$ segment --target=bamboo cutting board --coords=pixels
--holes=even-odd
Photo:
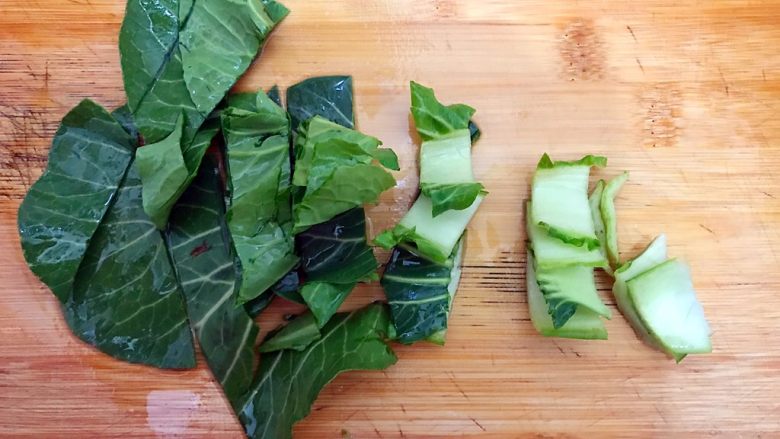
[[[319,397],[311,415],[294,429],[298,438],[378,438],[478,435],[482,437],[707,436],[780,437],[780,79],[780,3],[769,1],[659,1],[287,0],[292,13],[276,32],[262,57],[238,87],[249,91],[279,83],[283,88],[310,75],[345,73],[355,76],[358,127],[396,149],[402,159],[399,185],[370,210],[373,234],[397,221],[411,202],[416,186],[416,143],[410,135],[408,81],[413,79],[435,88],[444,102],[465,102],[478,109],[476,119],[485,134],[475,148],[475,172],[491,193],[470,227],[465,271],[445,346],[396,347],[400,362],[384,372],[352,372],[337,378]],[[89,348],[70,334],[53,297],[25,266],[16,231],[16,210],[26,190],[43,169],[49,144],[61,116],[82,98],[90,97],[110,108],[124,102],[116,39],[124,10],[123,0],[0,0],[0,353],[0,437],[71,438],[140,437],[183,438],[240,438],[242,431],[201,359],[196,371],[168,372],[118,362]],[[594,174],[604,178],[628,169],[632,177],[618,199],[620,242],[624,257],[630,257],[660,232],[668,233],[671,255],[686,257],[713,331],[714,352],[708,356],[691,356],[679,366],[639,342],[618,312],[608,324],[609,341],[597,342],[545,339],[535,334],[528,317],[524,284],[525,252],[521,210],[536,161],[544,151],[559,159],[573,159],[587,153],[608,155],[611,166]],[[352,295],[348,308],[382,297],[381,288],[369,286]],[[279,300],[260,325],[273,328],[282,314],[299,310]],[[600,280],[603,297],[615,311],[607,279]]]

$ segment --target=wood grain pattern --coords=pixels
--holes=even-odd
[[[380,438],[473,435],[492,437],[697,436],[752,437],[780,435],[780,188],[780,3],[771,1],[618,0],[593,2],[468,0],[287,0],[292,12],[239,88],[251,90],[277,83],[284,87],[307,76],[338,72],[355,75],[358,126],[398,150],[403,167],[398,186],[370,211],[374,233],[401,217],[414,194],[416,145],[410,136],[408,82],[411,78],[434,87],[444,100],[474,105],[484,135],[475,150],[475,172],[491,192],[470,229],[465,271],[445,349],[426,345],[398,348],[399,363],[385,372],[343,374],[322,393],[310,417],[295,428],[297,438]],[[90,349],[69,334],[55,299],[24,266],[15,226],[18,202],[44,166],[50,140],[62,115],[85,96],[111,107],[124,102],[116,42],[124,5],[122,0],[0,0],[0,391],[0,436],[19,438],[107,437],[238,438],[242,432],[202,361],[196,371],[166,372],[120,363]],[[692,265],[696,286],[714,332],[714,354],[689,358],[679,366],[641,344],[619,314],[608,323],[609,342],[591,342],[545,339],[536,335],[528,319],[524,283],[524,252],[521,207],[536,160],[545,151],[564,159],[595,152],[610,157],[610,168],[597,174],[608,177],[626,168],[632,177],[618,199],[620,242],[624,255],[632,255],[660,231],[669,234],[671,255],[685,257]],[[375,285],[352,295],[348,308],[383,295]],[[277,302],[273,308],[274,319],[295,308]],[[614,308],[606,279],[601,279],[603,298]],[[265,330],[276,325],[268,316],[261,322]]]

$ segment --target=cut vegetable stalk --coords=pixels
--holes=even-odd
[[[579,265],[591,267],[606,267],[608,264],[606,258],[599,248],[589,249],[583,246],[579,247],[567,244],[547,234],[545,230],[532,222],[532,202],[526,202],[526,224],[528,236],[531,241],[531,246],[533,249],[537,266],[541,269],[552,269],[575,265]]]
[[[612,267],[617,268],[620,264],[617,233],[617,218],[614,200],[617,194],[628,178],[628,173],[624,172],[607,183],[601,196],[600,209],[603,226],[606,245],[606,252]]]
[[[676,358],[678,362],[687,354],[706,353],[711,352],[710,329],[693,287],[688,266],[675,259],[671,259],[635,277],[627,282],[628,296],[635,308],[639,319],[658,342],[664,351]]]
[[[606,239],[603,221],[601,215],[601,199],[605,184],[604,180],[599,180],[591,193],[589,199],[589,203],[594,224],[596,235],[599,240],[601,253],[606,256]],[[613,271],[607,262],[602,268],[609,274],[613,276]]]
[[[584,246],[589,250],[600,248],[600,242],[596,234],[587,193],[590,170],[591,166],[606,166],[606,157],[587,156],[577,161],[569,162],[561,161],[553,162],[546,153],[540,161],[533,179],[532,190],[532,220],[551,236],[573,246]]]
[[[475,182],[471,165],[470,145],[473,139],[471,117],[476,110],[463,104],[445,106],[437,100],[432,89],[411,82],[412,115],[418,132],[423,141],[420,156],[421,173],[420,178],[422,192],[411,208],[395,228],[385,231],[375,238],[375,243],[389,250],[397,245],[439,264],[445,263],[452,254],[458,241],[486,195],[481,184]]]
[[[626,318],[634,330],[641,339],[653,347],[660,348],[660,345],[653,335],[650,334],[647,329],[639,318],[632,302],[628,296],[626,282],[662,263],[667,259],[667,243],[666,236],[662,234],[652,241],[650,245],[637,257],[623,265],[614,272],[615,280],[612,291],[619,309]]]
[[[447,287],[448,297],[448,306],[446,320],[447,325],[449,324],[449,320],[453,307],[454,299],[458,289],[462,273],[463,258],[465,253],[466,231],[461,238],[460,242],[457,247],[455,253],[450,274],[450,281]],[[431,335],[428,340],[434,343],[441,345],[445,344],[447,329],[444,328]]]
[[[585,307],[577,307],[573,315],[561,327],[556,327],[548,311],[547,303],[537,282],[534,266],[533,253],[527,252],[526,283],[530,316],[533,326],[543,336],[582,339],[607,339],[607,331],[599,315]]]
[[[421,146],[420,157],[420,185],[422,193],[430,198],[432,202],[432,215],[435,217],[448,210],[463,210],[472,205],[479,194],[484,193],[484,187],[474,179],[471,160],[471,139],[469,129],[462,129],[453,132],[451,136],[423,142]]]
[[[535,266],[537,282],[548,305],[549,312],[552,317],[554,326],[558,328],[562,327],[574,313],[578,307],[583,307],[609,319],[611,318],[611,312],[603,303],[597,293],[593,272],[593,268],[579,265],[546,270],[540,270]]]
[[[384,248],[389,249],[396,245],[400,245],[406,249],[440,264],[445,263],[454,250],[455,246],[484,198],[482,195],[478,196],[473,204],[464,210],[449,210],[434,218],[432,214],[432,204],[429,198],[421,194],[412,207],[395,228],[386,231],[375,238],[375,243]]]

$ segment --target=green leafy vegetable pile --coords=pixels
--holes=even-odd
[[[285,109],[278,89],[227,95],[259,53],[271,32],[290,11],[274,0],[129,0],[119,42],[127,104],[112,113],[86,99],[65,115],[52,143],[47,169],[30,190],[19,209],[18,223],[24,255],[31,269],[59,299],[68,324],[76,337],[117,359],[163,368],[194,368],[196,341],[250,438],[290,438],[293,425],[307,415],[320,390],[342,371],[384,369],[397,361],[388,341],[408,344],[423,340],[443,345],[465,254],[465,230],[487,193],[473,175],[471,148],[482,133],[471,119],[476,110],[464,104],[443,105],[430,88],[411,82],[411,111],[420,140],[420,195],[398,225],[376,237],[375,243],[393,251],[381,279],[389,304],[375,303],[348,313],[337,312],[357,283],[379,280],[377,259],[367,240],[365,204],[374,202],[396,183],[391,171],[399,170],[398,157],[379,140],[356,130],[350,76],[313,77],[287,88]],[[556,162],[544,154],[537,168],[525,216],[529,240],[527,287],[532,323],[543,335],[595,339],[608,337],[601,318],[612,315],[597,295],[593,269],[599,266],[614,275],[617,304],[642,338],[680,361],[685,355],[710,351],[709,330],[685,264],[667,257],[663,234],[634,260],[620,265],[614,197],[628,178],[626,173],[607,183],[600,181],[588,196],[590,167],[607,165],[604,157],[588,156],[573,162]],[[263,354],[258,366],[255,344],[260,330],[254,319],[278,296],[306,305],[308,310],[268,334],[258,350]]]
[[[438,101],[432,89],[411,82],[411,112],[422,143],[420,153],[420,195],[409,211],[395,227],[380,234],[374,242],[387,249],[395,247],[381,281],[387,296],[399,342],[407,343],[425,340],[444,345],[448,320],[459,282],[465,243],[465,230],[486,194],[483,185],[475,181],[471,161],[471,146],[479,137],[479,130],[470,119],[476,110],[463,104],[445,106]]]
[[[592,267],[607,265],[596,230],[588,197],[588,183],[591,166],[606,166],[606,159],[602,157],[587,156],[577,161],[564,161],[554,162],[546,153],[539,162],[532,184],[532,200],[526,205],[526,224],[529,241],[529,257],[527,265],[527,286],[532,313],[532,322],[539,332],[545,335],[591,338],[607,338],[606,330],[599,316],[610,318],[611,313],[598,296]],[[574,316],[576,325],[584,328],[579,334],[570,328],[563,329]],[[547,312],[538,313],[545,307],[541,304],[546,304]]]
[[[607,332],[600,318],[611,314],[596,293],[593,269],[598,266],[614,276],[613,293],[619,308],[642,340],[680,362],[687,354],[710,352],[709,327],[696,297],[687,267],[677,259],[666,259],[666,236],[660,235],[635,259],[621,264],[618,247],[615,197],[629,177],[625,172],[608,182],[599,179],[589,197],[587,191],[591,166],[605,167],[607,158],[590,156],[571,162],[554,162],[546,153],[540,161],[533,180],[532,199],[526,206],[526,226],[529,241],[526,278],[529,308],[533,325],[541,335],[585,339],[607,339]]]
[[[376,202],[381,192],[396,185],[390,170],[399,170],[394,151],[380,147],[380,140],[355,131],[351,78],[343,76],[312,78],[287,89],[288,111],[282,108],[279,91],[226,95],[260,51],[271,31],[289,12],[274,0],[228,0],[217,2],[166,0],[130,0],[120,35],[120,52],[128,104],[111,113],[87,99],[67,113],[53,141],[47,168],[23,201],[17,216],[23,251],[30,267],[60,301],[69,327],[79,338],[117,359],[163,368],[195,367],[195,341],[251,438],[290,437],[293,424],[304,417],[322,387],[344,370],[386,368],[397,360],[387,343],[395,334],[387,305],[378,303],[350,313],[336,312],[357,283],[377,280],[378,263],[367,241],[364,204]],[[255,345],[260,330],[254,320],[277,295],[306,304],[310,310],[270,334],[259,350],[264,355],[258,367]]]

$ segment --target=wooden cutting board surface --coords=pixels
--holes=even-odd
[[[275,34],[262,57],[238,86],[246,91],[277,84],[285,87],[310,75],[353,74],[359,128],[384,140],[402,157],[399,185],[370,210],[373,234],[400,218],[416,192],[416,144],[410,133],[408,80],[433,86],[445,102],[465,102],[478,109],[476,119],[485,133],[474,150],[475,172],[491,193],[470,227],[464,276],[454,309],[446,348],[424,345],[397,348],[399,363],[383,372],[353,372],[338,377],[319,397],[310,416],[294,429],[299,438],[381,438],[468,435],[501,438],[531,435],[542,437],[636,436],[641,437],[780,437],[780,81],[780,3],[768,1],[665,1],[287,0],[292,13]],[[70,334],[54,298],[25,266],[16,231],[16,210],[26,190],[42,171],[52,135],[65,112],[86,96],[112,108],[124,102],[116,41],[125,3],[120,0],[0,0],[0,437],[69,438],[146,437],[179,438],[240,438],[242,431],[201,358],[196,371],[163,371],[120,363],[90,348]],[[632,256],[658,233],[668,233],[671,255],[687,258],[713,331],[714,352],[676,364],[638,341],[619,313],[608,323],[609,341],[594,342],[541,338],[529,323],[524,284],[525,252],[521,210],[535,164],[543,151],[565,160],[591,153],[608,155],[611,166],[594,174],[603,178],[628,169],[632,177],[618,198],[620,242],[624,256]],[[266,330],[296,308],[279,302],[261,323]],[[353,308],[383,294],[377,286],[363,287],[347,303]],[[600,280],[604,300],[616,311],[606,278]]]

